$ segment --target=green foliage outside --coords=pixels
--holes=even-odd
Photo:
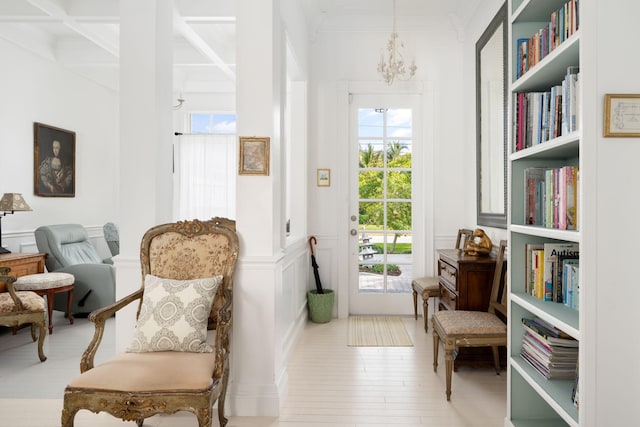
[[[386,181],[387,185],[387,199],[397,199],[401,201],[387,202],[387,230],[410,230],[412,226],[411,187],[411,171],[412,157],[411,153],[405,153],[406,146],[397,141],[388,144],[386,155],[384,158],[381,151],[375,151],[373,145],[368,145],[366,149],[361,149],[359,155],[359,165],[361,169],[359,176],[359,195],[361,199],[381,200],[383,196],[382,192],[385,172],[375,169],[384,167],[386,159],[386,168],[400,168],[400,170],[387,171]],[[360,203],[359,224],[367,226],[367,229],[381,229],[384,221],[384,206],[382,202],[373,201]],[[398,235],[396,233],[388,253],[398,253],[396,248]]]
[[[361,265],[359,271],[363,272],[367,272],[377,274],[383,274],[384,270],[384,265],[380,264],[373,264],[375,265],[367,266]],[[387,264],[387,273],[390,275],[400,275],[401,271],[398,265],[394,264]]]
[[[395,248],[393,244],[387,244],[387,254],[412,254],[412,243],[395,243]],[[376,243],[371,247],[378,253],[383,253],[383,243]]]

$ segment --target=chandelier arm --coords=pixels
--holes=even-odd
[[[396,80],[410,80],[415,74],[417,67],[413,59],[407,73],[407,69],[405,66],[404,57],[400,49],[404,48],[404,44],[399,38],[396,28],[396,0],[393,0],[393,11],[392,32],[386,45],[386,49],[388,52],[388,64],[385,58],[384,52],[380,55],[380,61],[377,65],[377,70],[381,75],[386,83],[390,85]]]

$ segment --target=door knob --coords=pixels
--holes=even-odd
[[[355,229],[351,229],[350,232],[350,233],[352,236],[356,236],[358,233],[359,232]]]

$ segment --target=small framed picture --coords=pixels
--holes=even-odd
[[[270,137],[239,137],[239,175],[256,175],[269,176],[269,167]]]
[[[331,184],[330,173],[330,169],[322,168],[324,169],[317,169],[317,186],[320,187],[329,187]]]
[[[640,137],[640,94],[605,94],[604,115],[604,126],[603,137]]]
[[[76,136],[75,132],[35,122],[34,127],[34,192],[36,196],[51,197],[75,197],[75,148]]]

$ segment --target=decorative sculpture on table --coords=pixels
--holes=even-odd
[[[489,255],[492,249],[492,243],[490,239],[483,230],[478,228],[474,230],[472,237],[468,240],[463,250],[466,254],[475,256],[478,255],[482,255],[484,256]]]

